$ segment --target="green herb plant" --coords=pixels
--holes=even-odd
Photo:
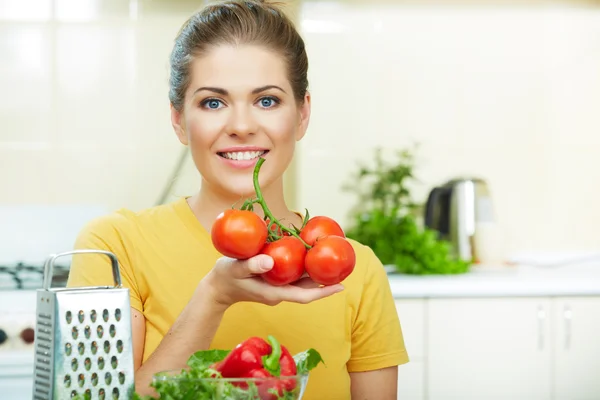
[[[351,226],[345,229],[347,237],[354,239],[370,247],[385,265],[393,265],[397,272],[416,275],[439,274],[455,274],[468,272],[471,263],[455,258],[452,252],[451,243],[439,238],[436,231],[419,225],[417,216],[422,213],[423,205],[413,201],[409,185],[417,180],[414,175],[415,154],[418,144],[411,148],[403,149],[396,152],[396,162],[388,162],[383,159],[381,147],[375,149],[374,165],[371,167],[361,164],[349,183],[341,187],[344,191],[354,193],[357,197],[356,205],[350,212]]]

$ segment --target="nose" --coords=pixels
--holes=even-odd
[[[239,105],[241,106],[233,107],[229,117],[227,133],[231,136],[244,137],[255,134],[257,130],[257,122],[254,116],[253,116],[251,108],[244,105]]]

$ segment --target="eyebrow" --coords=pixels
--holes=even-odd
[[[228,95],[228,91],[222,88],[214,87],[201,87],[197,89],[196,89],[194,93],[195,94],[201,91],[208,91],[221,94],[222,96]],[[259,87],[253,90],[251,94],[257,94],[265,91],[271,89],[276,89],[281,91],[282,92],[288,94],[282,88],[276,85],[264,85],[266,86]]]

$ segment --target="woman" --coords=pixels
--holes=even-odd
[[[130,289],[136,381],[136,392],[151,395],[150,380],[159,371],[181,368],[194,351],[211,348],[230,349],[248,337],[274,335],[294,353],[313,347],[321,353],[326,363],[312,371],[305,399],[396,399],[397,365],[409,362],[385,270],[370,248],[352,241],[357,258],[354,272],[340,285],[320,287],[306,278],[297,284],[283,287],[270,286],[256,276],[272,268],[273,262],[269,256],[257,256],[246,261],[238,261],[222,257],[213,247],[209,233],[216,216],[241,198],[253,197],[252,172],[258,156],[266,158],[260,173],[260,184],[266,201],[276,218],[300,226],[301,216],[289,209],[284,201],[282,177],[294,154],[295,144],[306,133],[311,109],[307,78],[308,63],[303,42],[292,24],[277,7],[258,1],[231,1],[205,7],[187,21],[177,36],[171,56],[170,96],[172,125],[179,140],[190,149],[195,164],[202,177],[201,189],[195,195],[136,213],[125,209],[90,222],[79,235],[75,248],[107,249],[119,257],[124,286]],[[111,283],[111,273],[103,256],[78,256],[72,266],[68,286],[79,286]]]

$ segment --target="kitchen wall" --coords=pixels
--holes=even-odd
[[[374,146],[383,146],[389,156],[414,142],[421,142],[416,173],[421,182],[413,191],[418,200],[424,201],[430,187],[456,176],[478,176],[487,180],[491,189],[500,230],[499,243],[507,253],[561,250],[591,250],[600,248],[600,185],[600,8],[584,8],[555,5],[530,7],[466,6],[371,5],[312,2],[304,6],[301,21],[311,60],[310,78],[314,108],[310,131],[302,143],[298,166],[298,203],[314,211],[343,220],[355,199],[340,189],[341,182],[349,180],[349,169],[355,169],[355,161],[372,161]]]
[[[300,144],[295,165],[288,177],[288,199],[297,208],[309,207],[312,214],[327,214],[344,221],[353,199],[339,189],[359,160],[370,160],[373,146],[384,145],[389,152],[418,140],[421,144],[417,173],[421,181],[413,193],[423,201],[430,187],[456,175],[477,175],[489,180],[506,249],[510,252],[556,249],[599,249],[600,201],[600,117],[600,8],[441,6],[388,1],[383,4],[356,2],[304,2],[299,8],[298,21],[308,46],[313,113],[309,132]],[[167,93],[167,63],[173,37],[188,15],[204,1],[0,0],[0,204],[100,204],[108,210],[120,207],[142,208],[152,206],[159,198],[183,150],[170,127]],[[189,157],[169,196],[190,194],[200,183]]]
[[[130,1],[0,0],[0,119],[1,124],[0,137],[0,202],[5,203],[61,203],[82,204],[99,203],[110,209],[124,206],[137,209],[153,205],[158,199],[183,149],[173,133],[167,96],[168,58],[175,35],[186,18],[204,3],[199,1],[175,2]],[[197,187],[197,175],[189,175]]]

